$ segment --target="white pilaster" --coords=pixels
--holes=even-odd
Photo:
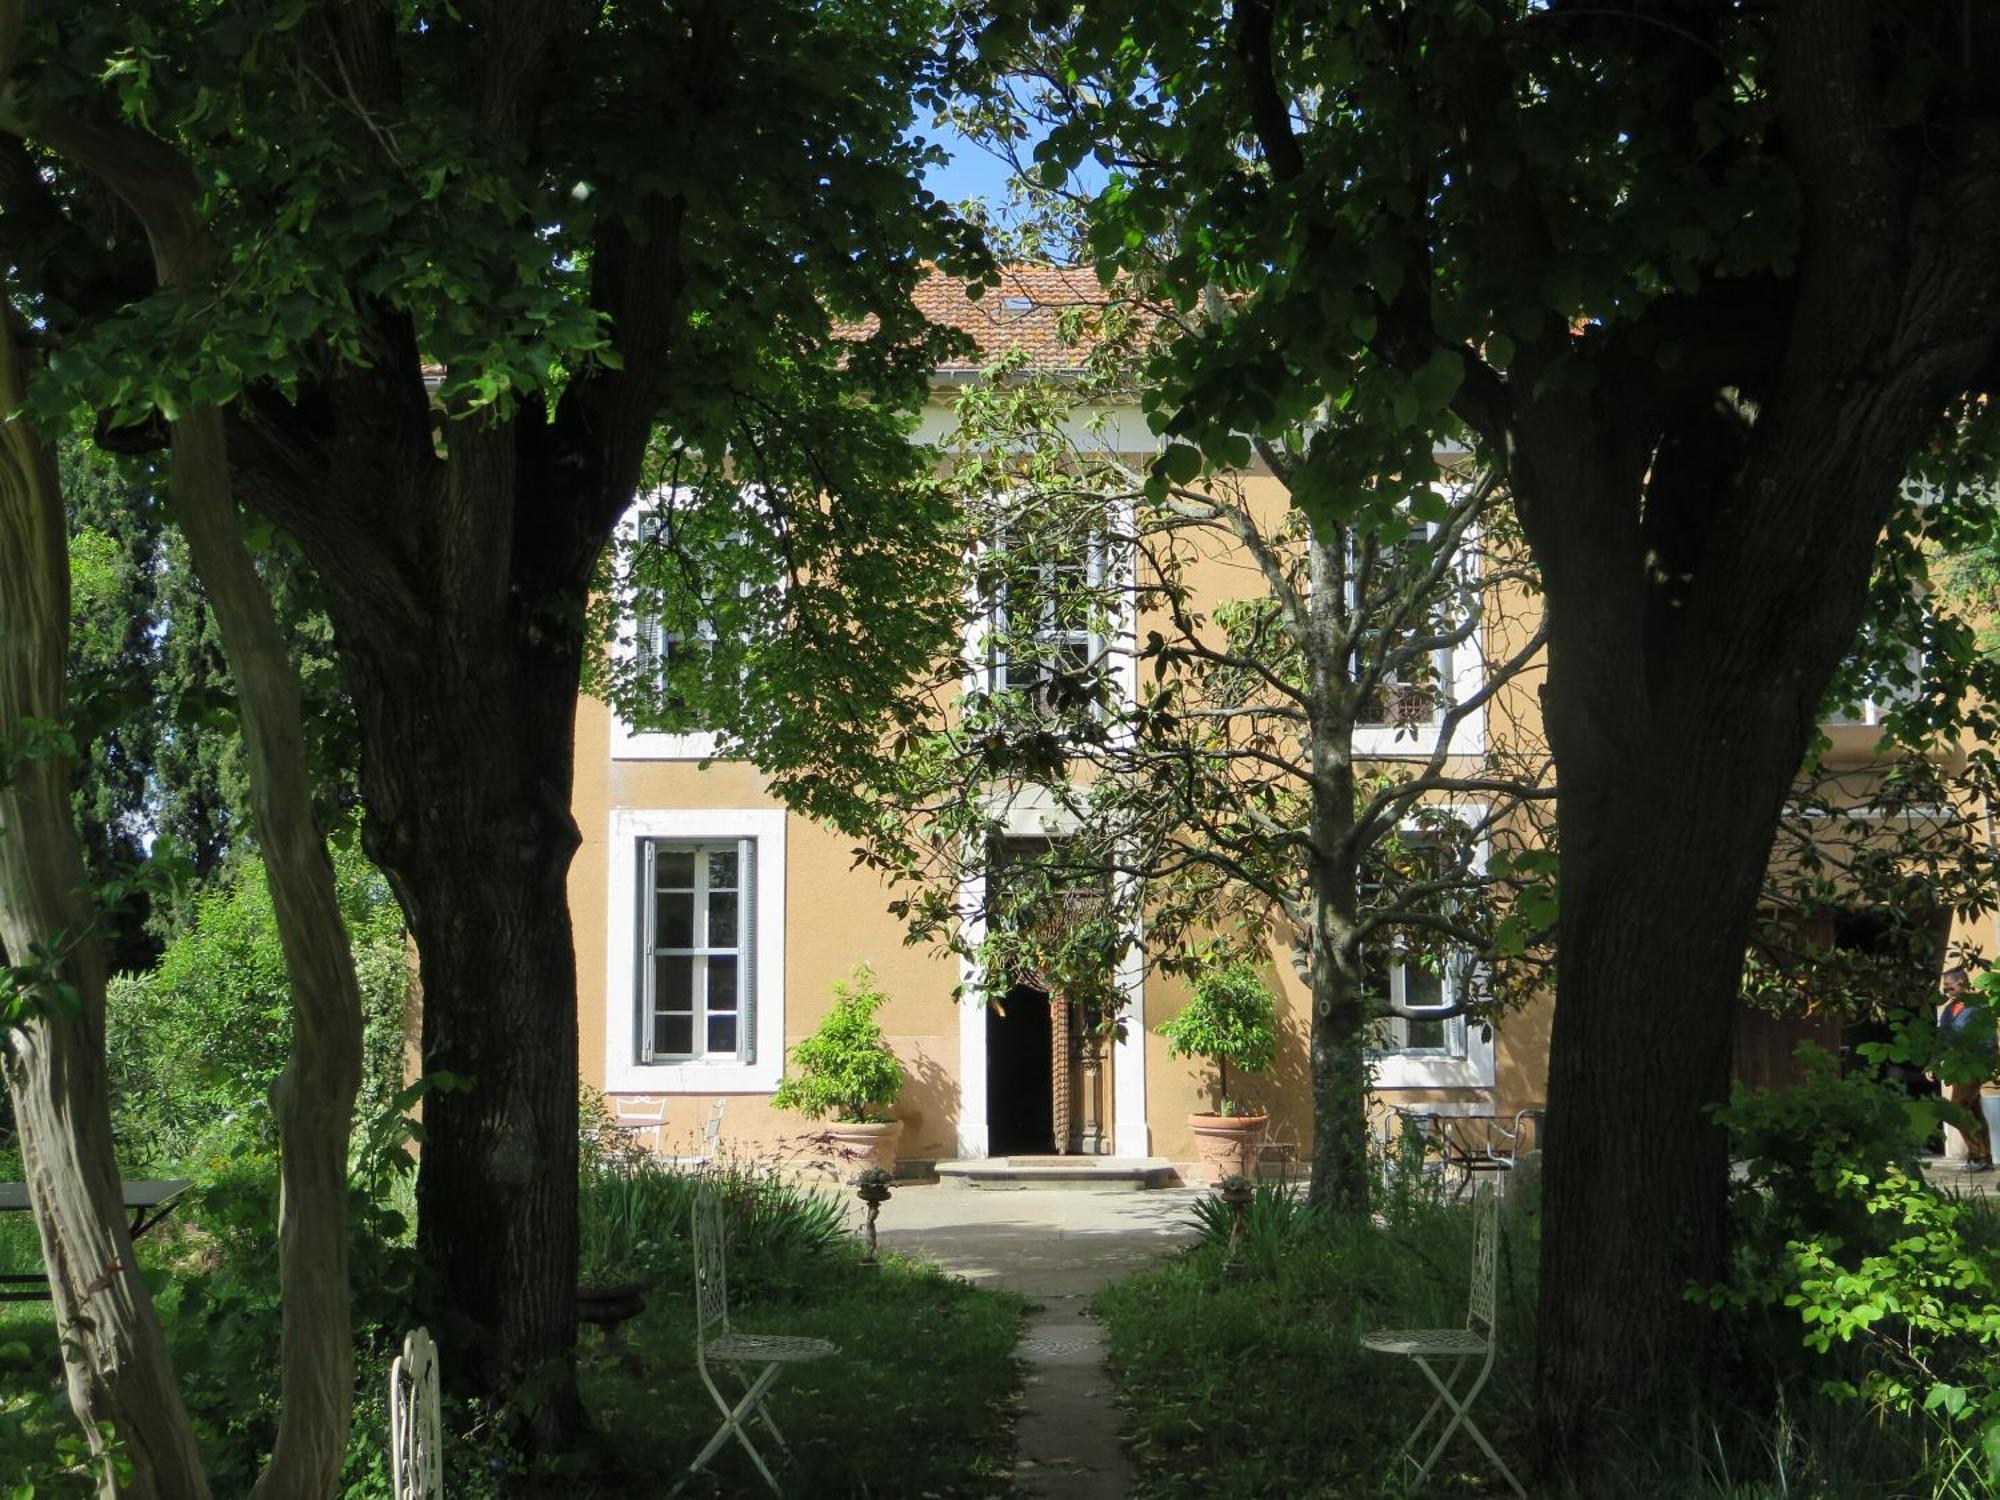
[[[958,1005],[960,1103],[956,1145],[960,1158],[983,1158],[989,1155],[988,1102],[987,1015],[983,975],[972,958],[960,958],[961,996]],[[985,936],[985,878],[974,875],[961,881],[959,893],[960,931],[967,947],[976,951]]]

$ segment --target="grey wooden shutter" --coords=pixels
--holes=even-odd
[[[741,986],[739,1005],[739,1058],[746,1063],[755,1063],[757,1054],[757,1024],[760,978],[757,961],[758,951],[757,913],[759,897],[755,838],[739,840],[739,982]]]
[[[637,867],[640,875],[637,894],[638,910],[634,928],[637,938],[633,992],[633,1036],[637,1060],[641,1063],[653,1063],[651,1012],[651,989],[653,966],[651,956],[655,877],[655,840],[639,839]]]

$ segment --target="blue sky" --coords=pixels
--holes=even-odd
[[[921,129],[916,133],[943,146],[951,154],[948,163],[930,169],[925,175],[925,186],[951,203],[978,196],[996,208],[1007,198],[1006,168],[999,159],[949,128]]]

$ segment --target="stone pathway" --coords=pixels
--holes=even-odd
[[[1189,1207],[1202,1194],[1192,1188],[1121,1192],[900,1185],[880,1216],[882,1246],[924,1256],[971,1281],[1024,1295],[1033,1305],[1019,1350],[1027,1369],[1023,1408],[1018,1425],[1015,1494],[1055,1500],[1116,1500],[1127,1493],[1130,1475],[1118,1438],[1121,1422],[1104,1368],[1101,1333],[1087,1311],[1094,1292],[1190,1238]]]

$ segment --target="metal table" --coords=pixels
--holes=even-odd
[[[135,1240],[162,1222],[170,1213],[177,1200],[191,1185],[190,1180],[133,1180],[121,1183],[121,1196],[124,1207],[132,1214],[128,1235]],[[0,1274],[0,1301],[47,1300],[49,1295],[46,1272],[36,1274]],[[0,1212],[28,1212],[31,1207],[26,1184],[21,1182],[0,1182]]]

